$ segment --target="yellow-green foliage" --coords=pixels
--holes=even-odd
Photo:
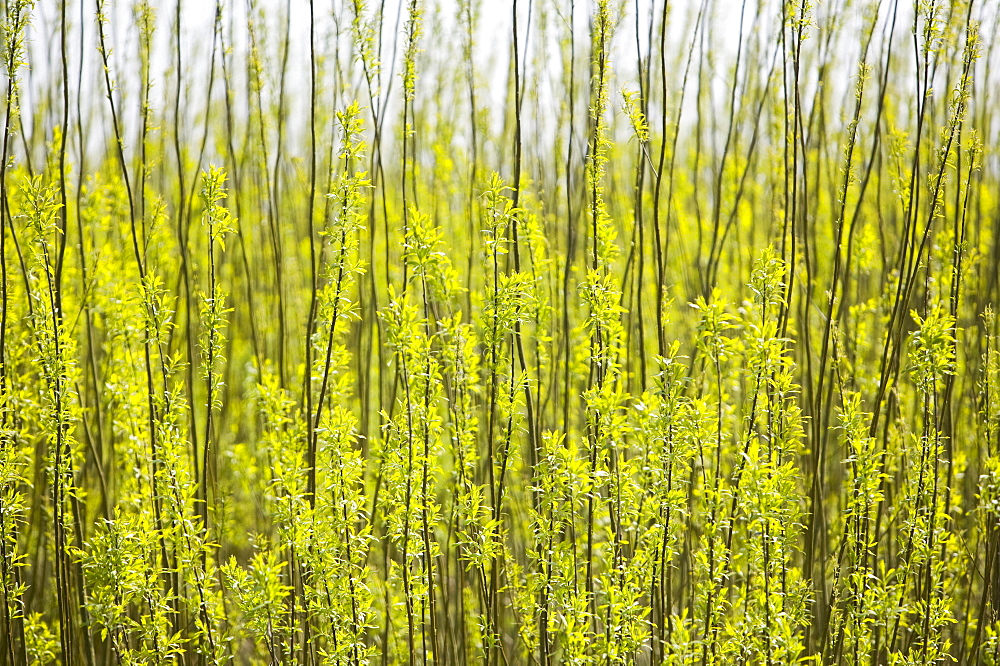
[[[0,10],[4,96],[0,164],[0,665],[291,664],[851,664],[1000,664],[1000,240],[997,156],[1000,10],[995,2],[624,2],[620,0],[333,2],[7,1]]]

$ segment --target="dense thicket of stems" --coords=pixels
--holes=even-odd
[[[981,0],[752,1],[578,0],[233,1],[8,0],[0,5],[3,134],[0,149],[0,655],[1,664],[586,664],[1000,664],[1000,654],[1000,223],[996,90],[1000,90],[999,7]]]

